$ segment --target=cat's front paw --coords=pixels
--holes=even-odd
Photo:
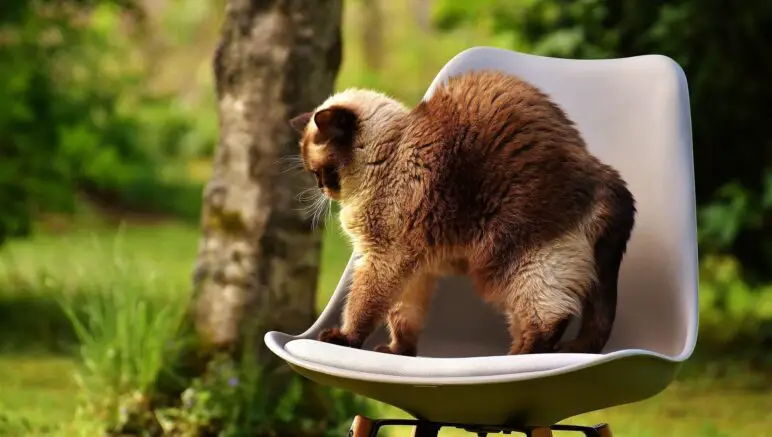
[[[318,339],[320,341],[337,345],[348,347],[356,348],[358,347],[349,337],[342,333],[339,328],[331,328],[323,331],[319,334]]]
[[[381,344],[375,347],[374,347],[373,351],[377,352],[382,353],[392,354],[391,347],[387,344]]]
[[[417,352],[416,348],[412,347],[401,347],[393,348],[388,344],[383,344],[376,346],[373,350],[376,352],[406,356],[410,356],[414,357],[417,356]]]

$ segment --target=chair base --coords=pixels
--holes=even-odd
[[[362,416],[356,416],[348,433],[348,437],[376,437],[381,428],[387,426],[410,426],[414,427],[413,437],[437,437],[441,428],[449,427],[462,429],[479,437],[484,437],[490,434],[505,433],[503,434],[520,433],[528,437],[552,437],[552,431],[571,431],[580,433],[587,437],[613,437],[610,427],[605,423],[592,426],[562,425],[554,425],[547,427],[540,427],[522,428],[502,426],[471,425],[448,423],[440,423],[417,420],[387,419],[372,419]]]

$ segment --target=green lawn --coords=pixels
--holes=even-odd
[[[65,346],[74,336],[55,299],[63,294],[94,293],[107,289],[132,293],[152,282],[154,292],[186,294],[189,290],[189,276],[197,245],[197,230],[191,226],[168,224],[154,227],[128,227],[116,230],[82,231],[58,235],[41,234],[30,240],[14,242],[0,250],[0,404],[0,435],[43,435],[46,428],[56,428],[67,421],[74,413],[79,393],[73,374],[77,364],[72,350]],[[719,378],[708,378],[706,364],[694,363],[689,366],[682,380],[660,395],[646,401],[574,418],[571,422],[589,423],[604,421],[612,423],[617,436],[651,436],[665,434],[677,436],[772,435],[768,427],[772,420],[772,398],[766,393],[771,384],[756,375],[739,369]],[[348,248],[336,232],[326,229],[323,268],[319,288],[319,306],[323,306],[348,258]],[[381,406],[384,415],[400,414],[387,407]],[[460,431],[446,430],[443,435],[463,435]],[[408,430],[401,430],[394,434],[408,435]]]

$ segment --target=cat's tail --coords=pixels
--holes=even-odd
[[[623,182],[621,182],[605,190],[599,198],[601,208],[604,212],[600,225],[600,231],[594,247],[594,255],[597,279],[591,286],[582,313],[582,323],[576,339],[558,345],[558,349],[565,352],[600,353],[609,339],[616,316],[618,280],[620,267],[635,221],[636,208],[634,198]]]

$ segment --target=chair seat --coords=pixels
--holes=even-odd
[[[566,353],[505,356],[489,356],[457,358],[409,357],[379,353],[368,350],[354,349],[307,339],[289,341],[285,347],[290,354],[302,360],[336,368],[365,373],[402,377],[431,379],[438,378],[500,376],[524,375],[536,372],[550,372],[562,368],[589,364],[600,359],[604,355],[590,354],[570,354]]]
[[[514,423],[529,426],[552,424],[571,416],[598,409],[645,399],[663,390],[674,377],[680,364],[679,360],[646,350],[626,349],[603,354],[547,354],[442,358],[428,357],[403,357],[323,343],[313,339],[312,335],[293,336],[274,331],[266,334],[265,343],[270,350],[303,376],[321,384],[341,388],[397,407],[417,418],[445,423],[498,425]],[[318,331],[321,327],[317,324],[311,331]]]

